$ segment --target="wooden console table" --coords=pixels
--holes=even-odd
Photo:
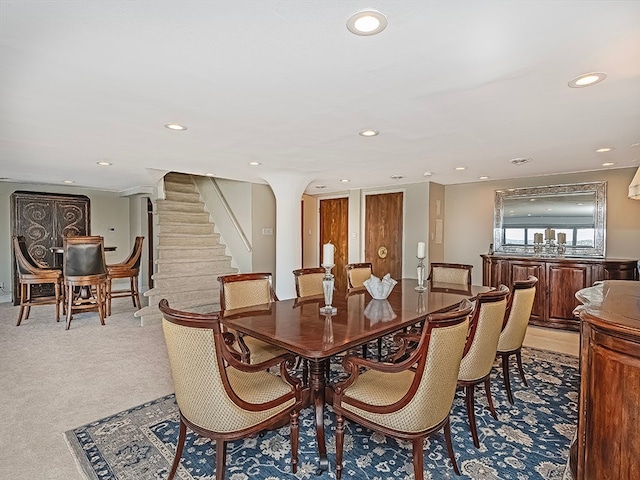
[[[483,284],[497,288],[501,283],[511,287],[516,280],[525,280],[531,275],[536,276],[539,281],[529,324],[548,327],[579,331],[579,322],[572,312],[579,303],[575,297],[576,292],[584,288],[592,286],[596,281],[611,280],[638,280],[637,260],[623,260],[599,258],[528,257],[527,256],[495,255],[480,255],[483,259]]]
[[[581,324],[580,368],[581,378],[579,402],[578,433],[571,449],[570,470],[575,480],[635,480],[640,479],[640,346],[640,282],[618,281],[605,281],[598,285],[578,291],[576,296],[584,305],[577,308]]]

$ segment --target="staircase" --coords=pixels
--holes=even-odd
[[[226,246],[220,243],[220,235],[214,232],[214,224],[210,222],[204,203],[200,201],[200,195],[190,175],[171,173],[164,178],[165,200],[156,200],[156,213],[158,217],[158,255],[156,272],[153,276],[154,287],[143,294],[149,298],[149,305],[136,312],[135,317],[141,317],[142,325],[160,322],[162,317],[157,305],[162,298],[167,298],[171,307],[180,310],[199,312],[207,312],[219,310],[219,289],[218,276],[231,273],[236,273],[236,269],[231,267],[231,257],[225,255]]]

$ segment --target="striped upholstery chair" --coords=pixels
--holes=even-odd
[[[449,415],[455,394],[458,372],[469,324],[468,317],[473,308],[465,301],[457,310],[446,313],[429,315],[421,334],[412,339],[407,333],[404,338],[418,341],[418,346],[406,360],[395,364],[381,363],[352,356],[346,356],[342,364],[350,377],[336,385],[333,406],[336,417],[336,479],[341,479],[344,439],[344,424],[345,418],[378,432],[412,442],[415,480],[423,480],[423,449],[424,439],[444,428],[447,450],[455,471],[459,475],[451,440]],[[361,367],[367,370],[360,374]]]
[[[315,268],[306,268],[294,270],[293,273],[295,278],[296,294],[298,298],[323,294],[323,278],[325,274],[325,269],[320,267]]]
[[[467,264],[445,263],[431,263],[430,272],[428,279],[434,283],[438,283],[457,284],[471,286],[471,273],[473,266]]]
[[[490,390],[490,375],[496,356],[498,341],[501,332],[505,314],[509,289],[502,284],[498,289],[477,295],[474,311],[470,323],[470,329],[460,367],[458,378],[458,386],[465,389],[465,403],[474,445],[479,448],[479,443],[475,418],[474,405],[474,391],[477,384],[484,383],[487,400],[492,416],[497,419]]]
[[[228,349],[224,337],[231,334],[221,332],[218,313],[200,314],[176,311],[170,308],[167,299],[162,299],[159,305],[163,318],[163,328],[180,416],[180,428],[175,457],[168,479],[173,480],[179,465],[185,441],[187,427],[198,434],[215,440],[216,452],[216,480],[222,480],[225,474],[226,452],[226,442],[252,436],[265,429],[277,427],[280,422],[289,417],[292,461],[292,472],[296,473],[299,430],[298,417],[302,402],[300,383],[289,375],[286,365],[294,361],[295,357],[287,354],[256,365],[250,365],[239,361],[235,353]],[[265,370],[276,365],[280,365],[280,376],[273,375]]]
[[[534,276],[529,276],[528,280],[523,280],[514,282],[512,292],[505,316],[502,332],[500,335],[497,349],[497,353],[502,359],[503,379],[509,402],[514,403],[510,384],[509,365],[509,357],[515,354],[520,375],[525,386],[528,386],[522,366],[521,353],[521,348],[526,332],[534,301],[538,279]]]
[[[272,277],[270,273],[248,273],[227,275],[218,277],[220,284],[220,302],[222,315],[233,314],[232,310],[243,309],[251,309],[251,307],[267,307],[277,299],[272,286]],[[286,351],[280,348],[249,336],[242,336],[232,331],[236,340],[233,348],[241,353],[243,361],[250,363],[260,363],[271,358],[284,354]]]

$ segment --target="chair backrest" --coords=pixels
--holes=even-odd
[[[144,236],[137,236],[134,243],[134,246],[129,256],[122,264],[127,267],[131,269],[139,269],[141,262],[141,257],[144,239]]]
[[[37,274],[39,270],[45,268],[33,259],[28,250],[24,236],[13,236],[13,244],[17,270],[19,275],[30,275]]]
[[[450,263],[431,263],[430,272],[428,279],[433,282],[450,283],[452,284],[471,285],[471,272],[474,265]]]
[[[182,415],[190,422],[200,427],[216,432],[234,431],[241,415],[238,407],[227,394],[229,383],[224,366],[221,348],[223,341],[217,313],[201,314],[178,311],[170,308],[166,299],[162,299],[159,304],[159,308],[163,315],[163,330],[174,384],[176,401]]]
[[[502,332],[499,339],[498,346],[498,351],[503,352],[509,352],[519,349],[522,345],[526,332],[534,301],[538,279],[534,276],[530,276],[527,280],[514,281],[511,294],[505,315]]]
[[[223,312],[227,310],[242,308],[270,303],[277,300],[272,284],[272,275],[269,273],[248,273],[244,274],[239,274],[225,275],[217,278],[220,283],[220,305]]]
[[[477,295],[474,311],[470,323],[470,329],[460,367],[459,379],[468,381],[481,379],[489,373],[493,365],[496,355],[498,342],[507,305],[507,298],[510,290],[503,284],[498,289]]]
[[[323,280],[325,272],[325,268],[320,267],[314,268],[306,268],[294,270],[293,273],[295,278],[296,294],[297,298],[323,294]]]
[[[347,288],[349,289],[363,287],[364,282],[370,278],[372,274],[372,263],[368,262],[363,263],[352,263],[345,266],[346,270],[347,280]]]
[[[397,413],[403,415],[406,421],[401,423],[410,424],[415,431],[423,431],[436,425],[448,416],[452,406],[456,388],[459,369],[469,325],[469,316],[473,307],[466,301],[461,303],[458,309],[445,313],[428,315],[417,347],[410,357],[400,364],[415,368],[415,375],[411,386],[405,397],[409,399],[407,404],[399,409]]]
[[[100,236],[75,236],[71,237],[64,237],[63,242],[63,273],[65,277],[82,277],[100,275],[106,275],[107,272],[104,254],[104,239]]]

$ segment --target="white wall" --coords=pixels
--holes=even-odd
[[[4,293],[0,291],[0,300],[9,302],[12,277],[11,258],[11,241],[12,235],[10,219],[10,197],[13,192],[18,190],[25,191],[85,195],[90,198],[91,235],[103,235],[106,246],[114,246],[118,249],[114,252],[106,252],[105,256],[107,263],[118,263],[128,256],[132,247],[129,220],[129,199],[116,192],[106,192],[72,187],[0,182],[0,223],[3,227],[0,236],[0,281],[5,283]],[[109,231],[110,226],[114,228],[113,232]]]
[[[607,213],[606,254],[607,258],[640,259],[640,201],[627,199],[628,186],[637,168],[626,168],[574,174],[568,174],[446,186],[445,191],[445,261],[450,262],[466,263],[474,265],[472,282],[480,284],[482,280],[482,263],[479,255],[488,252],[489,244],[493,242],[494,192],[498,189],[553,185],[599,181],[607,181]]]
[[[318,240],[319,236],[318,227],[319,202],[317,197],[304,194],[303,197],[303,210],[302,247],[303,251],[302,264],[302,268],[312,268],[319,266],[319,244]]]
[[[251,195],[252,240],[253,248],[252,256],[253,272],[268,272],[273,274],[275,283],[276,267],[276,201],[273,193],[271,189],[268,185],[256,184],[252,184]]]

